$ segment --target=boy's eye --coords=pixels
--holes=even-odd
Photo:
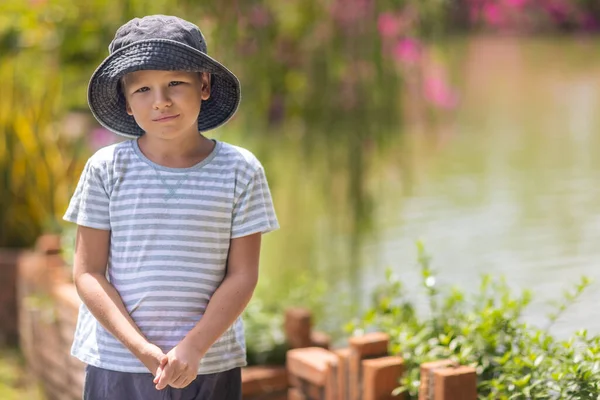
[[[150,89],[147,87],[142,87],[138,89],[133,93],[141,92],[140,93],[148,91]]]
[[[176,86],[181,84],[184,82],[178,81],[173,81],[168,85],[172,86]]]

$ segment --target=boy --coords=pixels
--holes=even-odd
[[[89,106],[96,119],[109,130],[132,139],[101,149],[89,159],[64,218],[78,225],[74,270],[74,281],[82,302],[71,354],[87,364],[84,393],[86,400],[221,399],[241,399],[241,368],[246,362],[244,334],[240,315],[250,299],[257,282],[261,234],[277,229],[278,225],[264,171],[259,161],[249,151],[215,140],[209,140],[200,133],[220,126],[233,116],[241,99],[238,79],[222,65],[207,55],[204,38],[197,26],[176,17],[159,15],[133,19],[119,29],[109,47],[110,54],[100,65],[91,78],[88,91]]]

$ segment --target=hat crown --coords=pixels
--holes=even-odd
[[[172,16],[160,15],[153,15],[140,18],[134,18],[122,26],[118,29],[113,40],[108,47],[111,54],[122,48],[138,41],[156,39],[166,39],[176,41],[184,44],[204,53],[208,53],[205,39],[199,28],[194,24],[180,18]]]

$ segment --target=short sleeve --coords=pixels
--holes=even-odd
[[[98,229],[107,230],[111,230],[109,214],[109,196],[105,188],[106,187],[103,181],[103,175],[90,158],[86,164],[74,193],[71,199],[67,210],[63,218],[64,220],[75,223],[79,225]]]
[[[275,212],[271,195],[263,167],[259,166],[252,177],[239,196],[237,196],[233,211],[231,238],[237,238],[260,232],[264,234],[276,230],[279,226]]]

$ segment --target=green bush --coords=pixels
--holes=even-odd
[[[249,365],[285,365],[285,355],[289,347],[288,347],[283,330],[284,316],[284,312],[278,308],[268,307],[258,298],[254,298],[243,313],[244,319],[245,335],[247,343],[247,360]]]
[[[476,368],[478,379],[479,399],[597,399],[600,392],[600,336],[590,337],[584,329],[565,341],[556,340],[547,329],[589,285],[590,281],[584,277],[574,291],[566,294],[556,313],[550,316],[550,325],[543,330],[520,321],[523,312],[531,300],[531,294],[527,291],[515,296],[503,279],[495,280],[488,276],[483,277],[478,293],[468,297],[463,291],[456,289],[444,291],[438,289],[430,265],[430,259],[419,243],[419,263],[422,274],[422,284],[429,300],[429,316],[423,317],[417,314],[413,300],[409,299],[401,282],[388,272],[386,282],[375,291],[372,306],[360,320],[351,322],[346,328],[352,333],[376,330],[391,334],[391,351],[405,358],[407,372],[396,392],[406,392],[409,399],[417,399],[420,376],[419,365],[425,362],[443,359],[451,359],[461,364]]]

